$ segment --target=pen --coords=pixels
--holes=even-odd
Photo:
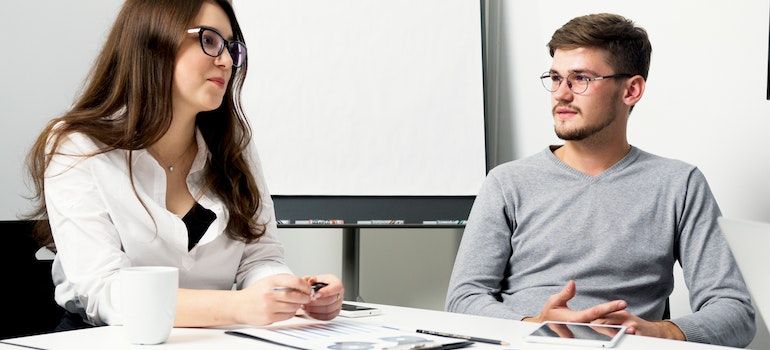
[[[329,284],[322,282],[315,282],[311,287],[311,293],[315,293],[316,292]],[[272,291],[276,292],[298,290],[292,287],[274,287],[273,286]]]
[[[449,333],[434,331],[417,329],[416,332],[419,333],[452,338],[465,339],[470,341],[501,345],[506,346],[510,344],[505,341],[489,339],[470,336],[453,334]]]

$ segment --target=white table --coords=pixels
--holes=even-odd
[[[110,326],[2,340],[0,344],[0,350],[11,349],[20,350],[25,348],[9,345],[14,344],[41,349],[95,349],[141,349],[145,350],[186,349],[283,349],[281,347],[258,341],[224,334],[224,328],[174,328],[167,343],[159,345],[131,345],[125,339],[121,326]],[[346,320],[391,326],[406,330],[427,329],[508,341],[512,345],[502,346],[478,343],[468,349],[544,349],[565,350],[574,348],[568,346],[526,343],[521,338],[536,328],[537,324],[501,319],[384,305],[356,303],[382,308],[383,315]],[[625,335],[615,348],[622,350],[643,350],[690,349],[695,350],[718,349],[730,349],[725,347],[629,335]]]

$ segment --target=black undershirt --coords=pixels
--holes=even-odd
[[[212,211],[202,206],[196,202],[195,204],[182,219],[187,228],[188,234],[188,251],[192,249],[199,241],[207,230],[210,225],[216,218],[216,214]]]

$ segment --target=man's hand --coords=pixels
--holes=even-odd
[[[558,293],[550,296],[539,314],[534,317],[525,317],[522,321],[536,322],[553,321],[559,321],[583,323],[589,323],[613,313],[623,310],[627,307],[627,303],[622,300],[617,300],[597,305],[587,309],[581,310],[570,310],[566,303],[576,295],[576,289],[575,282],[570,280],[564,288]]]
[[[627,327],[626,333],[638,335],[679,340],[686,340],[682,331],[673,323],[669,321],[646,321],[625,310],[614,312],[594,321],[593,323],[619,325],[623,325]]]

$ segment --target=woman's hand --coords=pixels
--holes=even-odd
[[[311,293],[310,284],[304,279],[288,274],[279,274],[264,278],[244,289],[236,292],[234,308],[236,322],[242,324],[257,325],[266,325],[291,318],[303,305],[311,303]]]
[[[339,314],[344,293],[344,287],[341,281],[335,275],[317,275],[319,276],[307,277],[304,278],[309,286],[317,282],[327,283],[328,285],[315,292],[311,301],[304,305],[304,310],[307,315],[313,318],[321,320],[330,320],[334,318]]]

